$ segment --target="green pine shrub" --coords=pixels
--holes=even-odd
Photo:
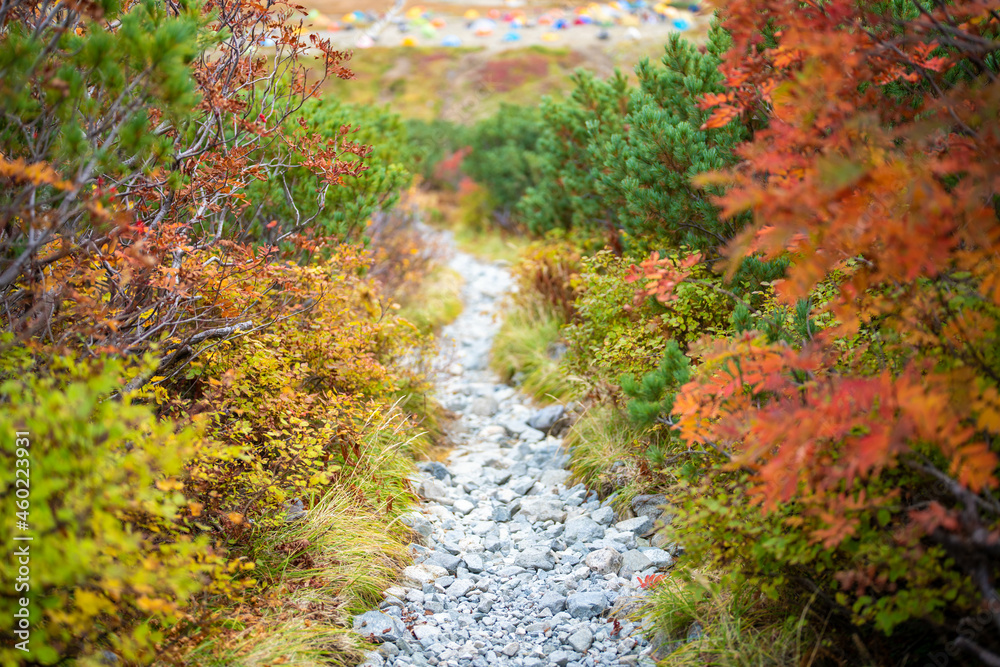
[[[619,72],[605,82],[586,71],[579,71],[572,77],[575,86],[567,100],[545,99],[540,106],[542,129],[536,145],[538,175],[536,183],[526,191],[518,204],[519,213],[531,231],[541,233],[555,229],[581,228],[586,229],[614,230],[617,204],[604,197],[594,173],[603,166],[603,157],[597,149],[600,139],[620,131],[630,103],[628,79]]]
[[[671,340],[667,342],[662,361],[657,369],[642,376],[641,381],[628,374],[621,377],[620,383],[623,393],[631,399],[627,405],[628,414],[635,423],[642,427],[650,427],[662,421],[668,421],[673,407],[676,390],[690,379],[690,361],[683,353],[675,340]]]
[[[603,158],[593,174],[600,182],[606,200],[625,202],[619,210],[618,222],[632,247],[643,252],[664,246],[675,247],[685,246],[711,252],[731,239],[749,220],[745,215],[723,220],[709,198],[722,193],[718,187],[698,188],[691,179],[699,174],[728,167],[735,163],[734,147],[747,137],[747,130],[739,122],[732,122],[721,128],[700,130],[709,113],[698,108],[698,100],[703,94],[723,91],[718,67],[730,41],[726,32],[713,26],[703,52],[678,34],[670,36],[659,68],[644,59],[637,66],[638,87],[632,91],[630,110],[623,122],[624,131],[612,133],[597,151]]]

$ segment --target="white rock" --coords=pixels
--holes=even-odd
[[[413,628],[413,633],[418,640],[433,639],[440,637],[442,633],[441,629],[435,626],[425,624],[421,625],[418,625]]]
[[[473,511],[476,506],[471,502],[464,499],[460,499],[455,501],[453,505],[453,509],[458,513],[463,515],[467,515]]]
[[[431,583],[438,578],[448,574],[446,569],[439,566],[426,563],[421,563],[404,568],[402,575],[404,584],[408,584],[417,588],[421,587],[427,583]]]
[[[561,484],[565,484],[571,475],[570,471],[563,469],[552,469],[544,471],[540,479],[541,483],[547,486],[555,486]]]
[[[540,497],[527,497],[522,500],[520,510],[520,514],[524,516],[530,521],[534,523],[542,522],[551,520],[560,523],[564,521],[566,517],[566,511],[563,503],[556,499]]]
[[[592,552],[585,557],[584,562],[587,567],[600,574],[605,574],[617,572],[622,562],[622,556],[615,550],[611,548],[604,548]]]

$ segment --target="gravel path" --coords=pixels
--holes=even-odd
[[[407,514],[406,521],[423,539],[423,545],[413,545],[415,564],[403,570],[403,584],[389,589],[380,609],[355,617],[355,629],[382,642],[363,665],[531,666],[590,667],[597,665],[652,665],[648,647],[631,622],[617,624],[606,616],[611,607],[641,594],[636,575],[646,576],[669,568],[673,562],[667,550],[651,547],[643,537],[651,528],[657,511],[653,502],[647,514],[621,521],[581,485],[568,486],[567,455],[558,436],[567,421],[561,406],[533,409],[527,397],[500,383],[487,366],[490,344],[499,324],[494,319],[501,297],[512,285],[507,270],[457,252],[450,265],[465,278],[463,315],[445,329],[436,387],[444,405],[460,415],[450,433],[456,445],[447,464],[423,462],[416,485],[423,500],[420,510]]]

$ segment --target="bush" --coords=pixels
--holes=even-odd
[[[519,214],[532,232],[543,233],[552,230],[578,228],[606,231],[615,228],[616,202],[603,197],[595,172],[603,165],[602,157],[596,150],[600,139],[620,131],[629,106],[629,92],[627,78],[619,73],[607,81],[601,81],[588,72],[580,71],[573,76],[574,87],[569,98],[560,102],[547,98],[540,106],[542,130],[536,145],[538,176],[536,184],[528,189],[518,204]]]
[[[192,598],[229,578],[222,555],[214,555],[205,536],[199,536],[197,510],[188,502],[184,466],[187,460],[214,444],[206,439],[204,424],[181,427],[173,421],[158,419],[150,407],[109,399],[123,381],[123,363],[112,360],[76,362],[66,357],[52,358],[46,373],[32,373],[31,365],[10,352],[10,336],[4,336],[0,393],[0,425],[7,434],[26,432],[26,442],[5,438],[4,453],[11,471],[24,470],[24,477],[9,475],[0,484],[0,497],[8,511],[2,519],[6,536],[31,535],[32,542],[4,541],[2,549],[6,564],[0,575],[4,588],[2,614],[12,620],[22,597],[30,600],[28,619],[32,628],[27,653],[20,652],[8,630],[0,654],[3,664],[19,664],[26,660],[47,665],[70,659],[97,665],[103,650],[111,650],[130,662],[150,662],[165,632],[185,618]],[[18,577],[18,554],[21,547],[30,550],[30,578]],[[30,483],[27,505],[19,505],[18,520],[24,520],[30,528],[15,530],[15,502]],[[15,460],[28,460],[30,466],[15,465]],[[27,459],[14,448],[26,448]]]
[[[678,35],[671,35],[661,61],[662,67],[655,67],[646,59],[637,65],[638,88],[633,91],[630,109],[623,122],[627,131],[613,133],[597,150],[602,160],[594,171],[594,177],[600,179],[606,199],[625,202],[617,218],[631,248],[640,251],[664,247],[688,247],[712,252],[733,237],[750,219],[746,216],[722,219],[709,196],[723,192],[717,187],[702,189],[692,183],[693,176],[730,166],[737,161],[733,149],[749,134],[742,124],[733,122],[717,128],[703,128],[709,113],[699,108],[699,100],[705,94],[721,92],[722,75],[717,69],[729,44],[728,36],[716,26],[710,30],[708,42],[702,51]]]
[[[496,114],[479,122],[469,130],[469,144],[472,150],[464,159],[462,167],[466,174],[488,191],[494,220],[507,231],[513,230],[520,221],[514,207],[528,189],[538,182],[538,160],[534,151],[541,132],[541,126],[537,110],[533,108],[515,107],[504,104]]]
[[[412,179],[411,169],[414,160],[405,126],[401,118],[384,107],[345,104],[329,98],[310,100],[301,108],[299,121],[305,129],[320,140],[368,147],[348,157],[342,169],[345,173],[335,182],[321,179],[306,165],[300,164],[289,169],[282,177],[254,184],[250,192],[252,200],[262,202],[261,216],[263,220],[282,220],[282,234],[287,234],[289,225],[315,238],[361,242],[367,221],[377,212],[393,208],[398,200],[400,191],[408,186]],[[254,239],[275,241],[280,237],[261,224]],[[289,134],[295,125],[288,120]],[[324,192],[324,197],[317,199],[317,192]]]
[[[463,126],[448,121],[437,119],[430,121],[408,119],[405,123],[413,156],[414,172],[419,174],[423,182],[431,186],[441,188],[451,188],[454,184],[441,178],[438,169],[441,163],[469,145],[469,130]]]
[[[237,511],[265,524],[280,519],[282,504],[296,497],[309,501],[331,485],[339,485],[349,469],[365,465],[360,448],[369,415],[379,406],[428,390],[416,366],[404,367],[401,357],[421,353],[424,343],[414,325],[386,312],[388,306],[377,303],[377,286],[357,275],[366,260],[358,251],[344,247],[324,265],[285,267],[275,275],[283,293],[294,297],[285,314],[267,330],[242,340],[222,343],[193,361],[182,377],[172,380],[166,407],[172,411],[198,411],[198,406],[212,406],[212,434],[230,448],[225,456],[202,459],[192,470],[194,487],[207,512]],[[381,479],[370,491],[379,499],[400,496],[406,483],[401,477]]]

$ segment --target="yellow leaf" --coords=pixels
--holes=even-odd
[[[77,608],[86,616],[90,617],[95,616],[105,611],[113,609],[114,605],[104,597],[93,592],[85,590],[77,590],[74,596],[74,600]]]

